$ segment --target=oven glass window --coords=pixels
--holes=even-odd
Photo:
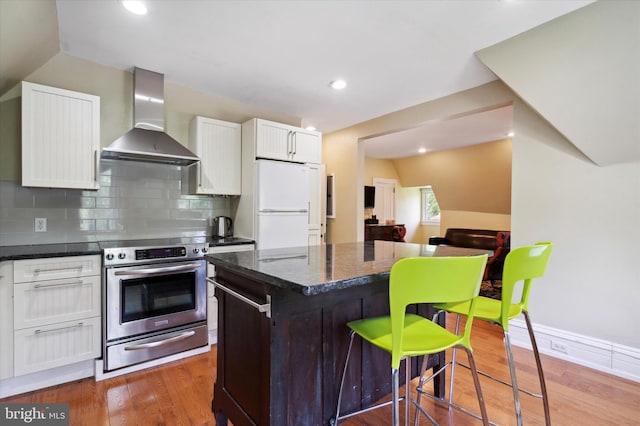
[[[122,280],[121,304],[123,308],[121,314],[121,322],[124,323],[136,320],[185,311],[194,310],[196,306],[196,272],[186,273]]]

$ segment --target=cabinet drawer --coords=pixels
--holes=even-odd
[[[14,333],[14,353],[15,357],[14,370],[16,376],[57,367],[81,361],[97,358],[101,355],[101,325],[100,316],[79,321],[67,322],[42,327],[19,330]]]
[[[101,275],[101,257],[97,256],[85,256],[63,257],[23,260],[14,261],[14,283],[68,278],[97,275]]]
[[[85,277],[14,284],[14,329],[17,330],[30,327],[34,327],[63,322],[79,320],[86,318],[100,316],[101,312],[101,281],[99,275],[90,277]]]

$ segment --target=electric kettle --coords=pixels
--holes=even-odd
[[[222,216],[218,216],[213,218],[212,225],[212,235],[215,237],[229,237],[233,236],[233,222],[230,217]]]

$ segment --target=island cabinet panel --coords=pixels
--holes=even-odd
[[[218,344],[217,377],[214,386],[214,399],[211,406],[217,418],[217,425],[226,424],[226,416],[232,419],[234,426],[248,425],[269,424],[269,410],[271,350],[271,320],[263,313],[237,298],[216,288],[215,295],[218,300]],[[267,288],[216,267],[216,281],[237,292],[259,303],[266,303]]]
[[[388,314],[388,280],[384,278],[369,284],[309,296],[257,281],[218,264],[216,282],[260,304],[271,302],[270,317],[229,293],[216,288],[216,295],[219,301],[219,332],[217,374],[212,405],[218,425],[225,425],[228,417],[235,426],[248,425],[327,425],[335,415],[338,387],[346,353],[349,336],[348,321],[365,317]],[[342,412],[349,412],[379,400],[391,392],[390,355],[357,339],[354,344],[343,400]],[[432,309],[426,305],[411,309],[427,316],[432,314]],[[419,364],[414,362],[412,376],[417,376]],[[436,357],[431,360],[432,366],[442,361]]]

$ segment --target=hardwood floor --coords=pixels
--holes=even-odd
[[[86,379],[12,397],[1,399],[0,402],[66,402],[70,404],[70,425],[168,425],[215,425],[215,419],[210,411],[216,359],[216,346],[210,352],[131,374],[98,382]],[[640,425],[640,384],[543,355],[543,362],[550,399],[552,421],[554,425]],[[478,366],[484,371],[507,379],[508,373],[500,330],[481,321],[475,321],[472,342]],[[482,387],[490,419],[501,425],[515,425],[511,388],[481,377]],[[537,375],[531,351],[514,348],[519,380],[523,387],[537,392]],[[456,403],[478,412],[476,397],[469,372],[461,368],[456,371]],[[455,411],[450,414],[430,399],[422,398],[422,406],[442,424],[459,425],[481,424],[480,421]],[[523,394],[521,397],[524,425],[544,425],[544,416],[541,401]],[[340,425],[388,425],[390,421],[390,408],[386,407],[347,420]],[[420,425],[431,424],[421,416]],[[460,360],[466,360],[464,352],[460,350]]]

